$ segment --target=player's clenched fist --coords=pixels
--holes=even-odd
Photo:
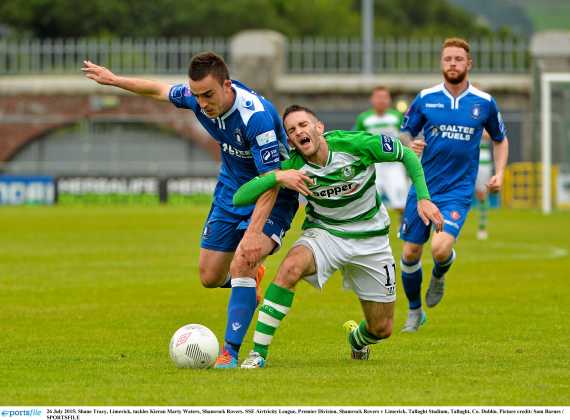
[[[299,170],[291,169],[292,170],[276,171],[276,181],[282,186],[296,191],[306,196],[311,194],[308,185],[312,185],[313,181],[304,172]]]

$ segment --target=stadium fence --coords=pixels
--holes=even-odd
[[[0,75],[25,74],[64,74],[77,73],[79,64],[86,58],[105,65],[117,72],[131,74],[186,74],[189,57],[199,51],[214,50],[231,63],[230,38],[186,38],[94,39],[80,38],[76,39],[44,39],[0,40]],[[294,74],[329,73],[361,73],[363,69],[363,46],[360,38],[303,38],[287,40],[285,44],[285,72]],[[377,73],[390,72],[427,73],[439,71],[439,57],[442,39],[435,38],[423,39],[403,39],[381,38],[373,42],[373,71]],[[476,72],[528,73],[530,69],[529,42],[524,39],[470,39]]]

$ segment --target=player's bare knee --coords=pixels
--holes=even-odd
[[[402,258],[406,261],[416,261],[420,259],[422,254],[422,247],[420,246],[404,246],[402,254]]]
[[[240,277],[254,277],[257,271],[257,267],[252,267],[248,261],[247,261],[242,253],[238,251],[235,255],[231,262],[229,271],[233,278]]]
[[[222,284],[228,274],[226,272],[223,276],[222,274],[207,268],[200,267],[200,280],[203,287],[208,288],[214,288],[218,287]]]
[[[435,260],[439,262],[443,262],[447,260],[451,254],[452,251],[451,248],[444,246],[435,246],[437,247],[432,247],[432,256]]]
[[[303,273],[302,269],[294,260],[290,260],[286,259],[281,265],[278,272],[275,282],[278,286],[283,287],[289,289],[293,289],[300,279]]]

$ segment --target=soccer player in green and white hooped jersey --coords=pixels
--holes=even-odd
[[[245,205],[256,200],[259,195],[277,184],[298,191],[307,196],[306,218],[303,225],[304,233],[293,246],[280,266],[275,280],[267,289],[263,304],[260,309],[254,337],[254,349],[242,364],[242,368],[258,368],[264,366],[270,344],[277,328],[292,306],[295,286],[303,278],[317,288],[322,288],[330,276],[338,269],[343,273],[344,286],[353,290],[359,297],[365,318],[360,324],[350,320],[344,324],[354,359],[369,359],[369,346],[391,336],[395,298],[395,264],[388,238],[390,219],[375,189],[375,162],[399,161],[404,164],[418,191],[418,213],[426,225],[433,222],[437,229],[442,230],[443,219],[438,209],[430,200],[421,165],[413,151],[403,146],[397,138],[383,135],[379,136],[364,132],[336,131],[324,134],[324,126],[310,109],[293,104],[284,112],[283,121],[289,141],[295,148],[289,160],[283,162],[282,170],[258,177],[240,187],[234,196],[234,205]]]
[[[492,175],[493,169],[491,152],[490,147],[490,135],[484,130],[480,145],[479,158],[479,166],[476,179],[475,192],[478,201],[479,213],[479,219],[477,235],[477,239],[482,240],[488,239],[487,225],[488,217],[489,200],[488,199],[488,190],[487,185]]]
[[[386,86],[376,86],[373,90],[370,97],[370,102],[372,108],[358,115],[354,128],[355,130],[368,132],[377,135],[383,134],[389,136],[398,137],[399,133],[399,128],[403,119],[403,115],[399,112],[391,107],[391,97],[390,92]],[[409,181],[406,174],[405,169],[402,165],[396,162],[384,162],[375,165],[377,174],[376,183],[379,193],[386,199],[388,207],[398,210],[401,214],[405,206],[409,185]]]

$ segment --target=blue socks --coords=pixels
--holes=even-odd
[[[405,261],[401,258],[401,263],[402,279],[405,293],[409,302],[409,309],[417,309],[422,306],[421,299],[422,269],[421,264],[421,260],[413,261]]]
[[[230,299],[228,305],[228,315],[225,336],[225,348],[232,356],[237,358],[240,348],[251,321],[257,305],[256,298],[256,283],[255,279],[246,277],[234,278],[231,281],[232,289]]]
[[[441,278],[450,268],[456,257],[456,253],[454,249],[452,249],[452,251],[450,255],[444,262],[441,263],[437,262],[434,258],[434,266],[432,272],[433,276],[439,278]]]

